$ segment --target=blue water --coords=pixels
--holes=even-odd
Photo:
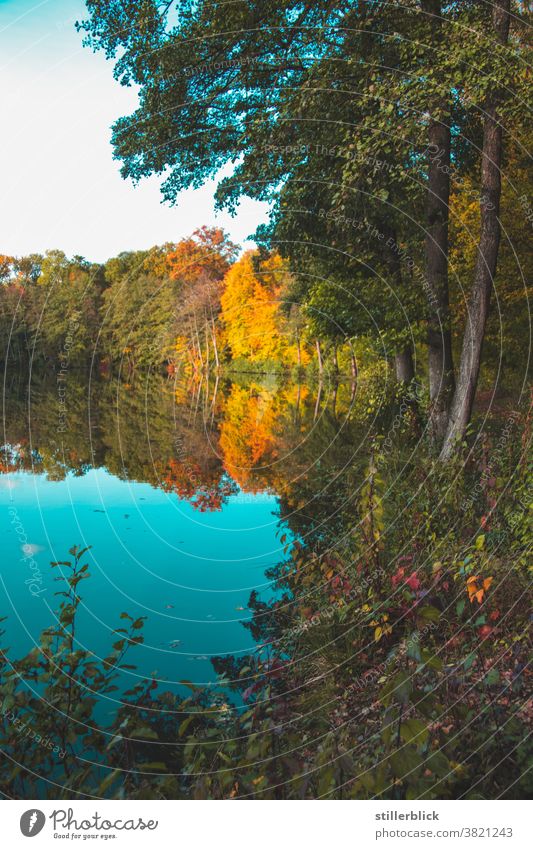
[[[176,690],[178,682],[185,679],[200,685],[217,680],[209,658],[215,655],[248,653],[254,650],[253,638],[243,624],[251,615],[246,607],[252,588],[266,601],[274,594],[264,570],[283,559],[276,497],[268,493],[251,495],[240,492],[230,497],[220,512],[200,512],[173,493],[166,493],[147,484],[120,480],[101,468],[79,477],[70,475],[64,481],[51,481],[45,476],[22,472],[1,476],[2,540],[0,611],[7,619],[3,644],[11,647],[10,657],[21,656],[34,646],[41,631],[52,624],[59,599],[54,593],[63,588],[59,568],[51,568],[50,561],[69,560],[68,549],[73,545],[93,545],[83,562],[88,562],[91,578],[78,586],[82,602],[76,634],[80,644],[99,657],[106,656],[117,638],[112,629],[124,626],[119,614],[124,611],[134,617],[145,616],[144,645],[133,648],[124,662],[137,664],[137,671],[125,673],[129,687],[141,677],[154,676],[166,688]],[[41,583],[29,592],[30,560],[21,548],[27,543],[35,548],[33,569],[41,572]]]

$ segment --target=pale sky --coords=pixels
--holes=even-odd
[[[0,89],[2,97],[3,117],[0,141],[0,182],[2,198],[0,205],[0,253],[19,255],[60,247],[68,255],[80,254],[93,261],[102,261],[124,250],[147,248],[168,241],[176,241],[204,224],[223,226],[240,245],[266,217],[266,205],[244,199],[236,217],[223,213],[214,214],[213,184],[182,193],[176,206],[162,205],[158,177],[144,180],[135,187],[119,175],[120,162],[112,158],[110,126],[117,117],[132,112],[136,104],[135,90],[122,87],[113,80],[111,62],[81,45],[82,37],[75,31],[74,20],[86,17],[83,0],[0,0]]]

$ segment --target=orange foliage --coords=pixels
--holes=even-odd
[[[188,500],[193,507],[201,512],[221,510],[226,499],[236,492],[235,484],[218,469],[208,473],[198,463],[194,463],[188,460],[184,462],[171,458],[163,472],[161,483],[162,488],[167,492],[175,492],[180,498]]]
[[[480,604],[482,601],[486,591],[489,589],[493,581],[492,577],[483,580],[478,576],[472,576],[467,579],[467,590],[471,604],[475,599]]]
[[[224,406],[224,416],[220,431],[220,446],[226,470],[241,488],[253,491],[266,488],[263,482],[258,488],[253,482],[252,478],[255,465],[268,463],[277,456],[274,429],[276,418],[271,395],[253,384],[250,391],[234,384]]]
[[[271,360],[290,365],[297,363],[297,345],[291,338],[288,323],[280,308],[280,300],[288,271],[283,261],[277,254],[259,263],[257,253],[248,252],[230,269],[224,280],[224,289],[221,299],[221,318],[225,333],[225,338],[234,359],[243,357],[255,362]],[[303,351],[302,365],[310,359],[308,353]]]
[[[232,260],[236,254],[237,248],[233,243],[229,241],[221,228],[209,228],[205,226],[196,230],[190,238],[181,240],[178,244],[168,243],[163,246],[163,250],[150,257],[148,263],[150,269],[162,276],[169,276],[173,279],[191,281],[204,277],[214,281],[220,281],[230,266]]]

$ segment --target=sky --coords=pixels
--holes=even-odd
[[[235,217],[214,211],[214,183],[182,193],[174,207],[162,203],[159,177],[147,178],[136,186],[120,177],[120,162],[113,159],[110,127],[117,118],[134,110],[137,101],[134,89],[122,87],[113,79],[112,66],[103,55],[82,47],[82,36],[76,32],[74,22],[86,16],[83,0],[0,0],[0,85],[4,117],[0,139],[0,253],[16,256],[58,248],[100,263],[121,251],[147,248],[190,235],[195,228],[205,224],[223,226],[240,245],[266,217],[267,205],[244,199]]]

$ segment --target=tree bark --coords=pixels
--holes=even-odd
[[[409,383],[414,379],[415,373],[411,346],[406,346],[403,350],[396,353],[395,356],[395,368],[397,381],[403,383]]]
[[[428,365],[430,408],[430,427],[433,439],[440,444],[446,431],[451,400],[454,389],[454,376],[448,282],[448,237],[451,137],[448,105],[440,101],[430,105],[431,115],[428,130],[428,186],[426,208],[426,225],[425,248],[428,306]],[[431,43],[434,48],[442,46],[441,0],[422,0],[421,7],[427,13],[431,34]]]
[[[401,298],[403,283],[400,255],[398,251],[397,234],[395,230],[389,229],[385,223],[382,226],[383,232],[387,233],[389,237],[386,243],[386,260],[389,267],[393,285],[399,296]],[[406,344],[404,348],[400,351],[396,352],[394,356],[395,364],[396,377],[399,382],[407,383],[414,379],[414,366],[412,352],[412,348],[410,344]]]
[[[498,107],[502,92],[496,87],[489,96],[486,104],[483,131],[483,144],[481,166],[481,196],[480,200],[481,226],[474,277],[468,308],[456,389],[453,398],[448,426],[441,454],[441,460],[448,460],[464,435],[471,416],[478,381],[482,349],[494,278],[496,272],[501,229],[499,219],[501,191],[502,129],[498,119]],[[510,0],[493,0],[492,22],[495,40],[503,45],[508,41],[510,18]]]

